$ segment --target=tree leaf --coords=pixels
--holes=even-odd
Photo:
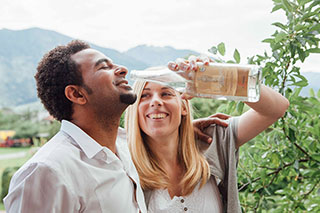
[[[291,142],[295,142],[296,140],[296,138],[295,133],[293,129],[289,128],[289,138]]]
[[[219,53],[223,56],[225,55],[225,45],[222,41],[222,43],[218,44],[218,49]]]
[[[298,5],[302,6],[311,1],[314,1],[312,0],[301,0],[297,2],[300,4]]]
[[[241,101],[238,102],[236,107],[239,114],[242,114],[244,106],[244,103]]]
[[[285,32],[281,32],[277,34],[275,38],[275,42],[279,42],[286,38],[287,36],[287,34]]]
[[[320,23],[316,24],[308,30],[311,32],[316,31],[318,31],[320,34],[320,24],[318,24]]]
[[[209,49],[208,48],[208,52],[209,52],[215,55],[216,53],[217,55],[217,47],[213,46]]]
[[[293,166],[297,173],[299,170],[299,161],[297,160],[295,160]]]
[[[320,48],[311,48],[307,50],[307,52],[312,53],[320,53]]]
[[[299,81],[294,83],[291,85],[300,86],[298,87],[303,87],[308,86],[308,82],[306,81]]]
[[[320,153],[316,153],[316,154],[311,155],[312,158],[318,161],[320,161]]]
[[[303,203],[299,203],[298,206],[301,210],[307,210],[304,205]]]
[[[306,57],[306,55],[305,50],[304,52],[301,48],[297,48],[298,53],[299,57],[299,60],[300,58],[301,62],[305,62],[304,61]]]
[[[292,12],[292,7],[290,3],[286,0],[282,0],[282,4],[283,4],[286,11],[288,12]]]
[[[300,24],[297,24],[294,28],[295,31],[299,31],[303,29],[304,28],[306,27]]]
[[[262,42],[267,43],[273,43],[274,41],[275,40],[271,38],[267,38],[267,39],[262,40]]]
[[[319,13],[315,11],[314,12],[310,12],[303,15],[302,20],[303,21],[304,21],[312,16],[316,15]]]
[[[296,45],[292,44],[290,44],[289,49],[290,49],[291,57],[293,58],[295,56],[296,50],[297,49]]]
[[[275,5],[272,10],[271,13],[272,13],[280,9],[283,9],[283,6],[280,4],[276,5]]]
[[[315,97],[315,93],[312,87],[311,89],[310,87],[309,92],[309,93],[311,97]]]
[[[287,29],[287,27],[283,24],[279,22],[274,22],[276,23],[272,23],[272,25],[276,26],[286,31]]]
[[[240,55],[237,49],[235,49],[233,56],[234,60],[235,58],[236,63],[240,63]]]

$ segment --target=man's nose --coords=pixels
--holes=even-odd
[[[119,67],[118,65],[114,72],[115,74],[116,75],[125,77],[127,75],[128,71],[129,70],[125,67],[120,65]]]

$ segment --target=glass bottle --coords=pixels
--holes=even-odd
[[[164,84],[171,87],[179,92],[184,92],[192,96],[225,100],[234,100],[252,102],[257,102],[260,97],[260,91],[261,69],[258,65],[246,65],[218,63],[211,63],[208,65],[204,65],[203,63],[197,62],[198,67],[196,71],[191,71],[188,73],[181,71],[172,71],[166,67],[152,67],[145,70],[132,70],[130,73],[130,79],[133,80],[140,79],[157,82]]]

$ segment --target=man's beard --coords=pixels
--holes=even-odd
[[[129,105],[133,104],[136,100],[137,99],[137,95],[133,93],[126,93],[124,94],[120,94],[120,101],[125,104]]]

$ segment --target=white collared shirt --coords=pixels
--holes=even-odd
[[[109,149],[100,145],[77,126],[70,122],[63,120],[60,131],[48,142],[26,163],[17,171],[10,182],[9,193],[4,199],[4,203],[7,213],[26,212],[104,212],[140,212],[146,212],[144,197],[139,182],[138,175],[130,156],[126,141],[125,134],[119,130],[120,134],[117,139],[116,146],[118,157]]]

